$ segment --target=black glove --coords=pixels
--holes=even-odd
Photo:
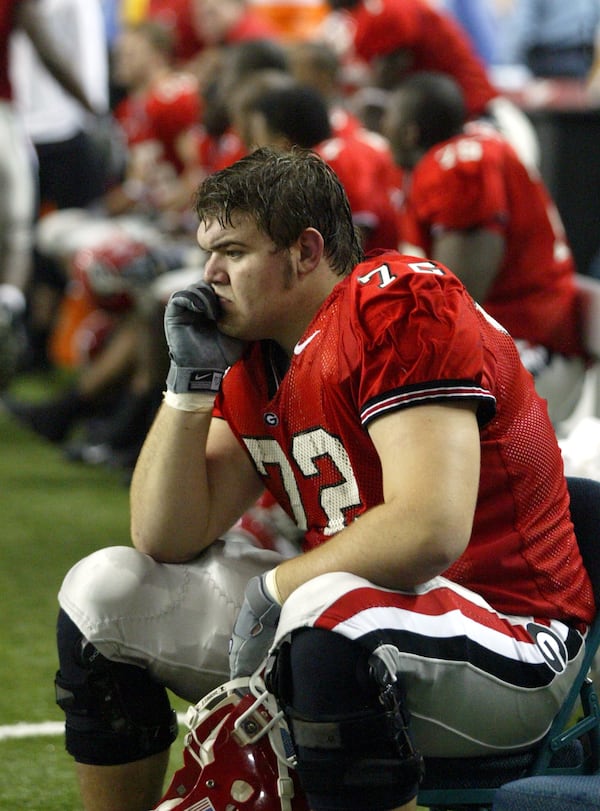
[[[266,584],[267,572],[262,575],[253,577],[248,583],[245,591],[244,600],[234,626],[230,642],[229,661],[231,678],[252,675],[266,657],[275,635],[282,607],[270,593]]]
[[[164,321],[165,333],[171,361],[166,383],[168,390],[177,393],[202,392],[218,392],[225,370],[240,358],[245,346],[244,342],[221,333],[216,326],[219,313],[218,299],[210,285],[201,281],[183,290],[172,294],[166,306]]]

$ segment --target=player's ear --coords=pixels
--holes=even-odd
[[[309,273],[316,268],[323,256],[324,246],[324,242],[323,237],[317,229],[310,227],[303,230],[297,241],[299,268],[299,273]]]

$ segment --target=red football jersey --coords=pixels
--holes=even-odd
[[[335,171],[346,191],[355,223],[371,230],[365,246],[366,251],[378,249],[397,249],[399,243],[398,212],[394,205],[394,197],[398,190],[399,176],[387,141],[379,135],[358,127],[343,137],[334,137],[318,145],[315,150]]]
[[[475,304],[455,275],[431,262],[390,252],[361,264],[331,292],[297,344],[285,376],[277,379],[270,342],[257,342],[225,376],[215,412],[225,417],[269,490],[304,532],[306,549],[322,543],[383,500],[381,465],[366,428],[373,419],[410,406],[469,401],[477,403],[481,434],[481,481],[472,537],[467,549],[445,575],[479,593],[500,611],[520,615],[590,621],[594,601],[568,516],[568,499],[560,452],[543,401],[539,398],[508,334]]]
[[[175,143],[178,135],[199,121],[201,114],[201,101],[197,81],[191,74],[182,72],[172,72],[156,82],[148,92],[140,96],[133,95],[125,97],[116,107],[115,116],[124,133],[128,146],[152,140],[160,142],[164,151],[164,157],[180,170],[181,164],[176,152]]]
[[[246,155],[247,151],[241,139],[233,129],[229,129],[222,136],[214,136],[209,133],[204,126],[201,124],[191,129],[190,134],[193,139],[196,164],[208,174],[218,171],[231,165]]]
[[[363,125],[360,119],[340,105],[335,105],[330,108],[330,124],[333,137],[345,137],[352,136],[358,130],[364,129]]]
[[[485,66],[479,58],[466,35],[455,20],[448,14],[435,8],[428,0],[363,0],[352,14],[350,26],[354,28],[353,41],[356,54],[368,62],[380,55],[403,49],[410,50],[413,58],[411,71],[435,71],[447,74],[454,78],[463,91],[468,111],[471,116],[481,115],[490,100],[500,95],[489,79]]]
[[[475,125],[464,135],[457,136],[431,149],[414,169],[407,192],[402,220],[402,236],[407,243],[421,247],[427,255],[431,255],[431,236],[436,231],[488,227],[501,232],[505,240],[504,258],[487,300],[483,303],[487,311],[508,329],[511,335],[568,355],[582,353],[574,278],[575,265],[559,215],[540,177],[532,175],[519,159],[511,146],[492,127]]]

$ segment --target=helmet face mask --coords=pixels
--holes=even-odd
[[[185,740],[184,765],[174,776],[168,789],[156,811],[268,811],[308,811],[308,807],[293,768],[294,759],[290,736],[284,719],[273,697],[266,691],[260,675],[226,682],[209,694],[195,706],[189,708],[186,722],[190,728]]]

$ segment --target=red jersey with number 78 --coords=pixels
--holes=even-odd
[[[457,278],[448,269],[429,261],[389,252],[363,263],[336,285],[296,345],[287,370],[280,378],[271,342],[256,342],[225,376],[215,411],[226,419],[253,462],[267,489],[305,532],[306,549],[326,541],[383,499],[381,467],[367,428],[372,421],[410,407],[474,401],[481,430],[481,481],[472,537],[463,555],[444,574],[480,594],[496,609],[510,614],[590,621],[594,609],[591,588],[578,551],[568,511],[568,499],[560,452],[542,400],[538,397],[510,336],[473,301]]]
[[[413,171],[406,199],[402,225],[403,239],[430,255],[433,235],[449,231],[467,232],[478,228],[494,230],[504,238],[503,258],[484,304],[487,311],[505,326],[514,338],[526,340],[566,355],[582,355],[574,262],[559,214],[540,176],[532,175],[520,160],[511,145],[490,126],[473,125],[464,133],[439,144],[428,151]]]

